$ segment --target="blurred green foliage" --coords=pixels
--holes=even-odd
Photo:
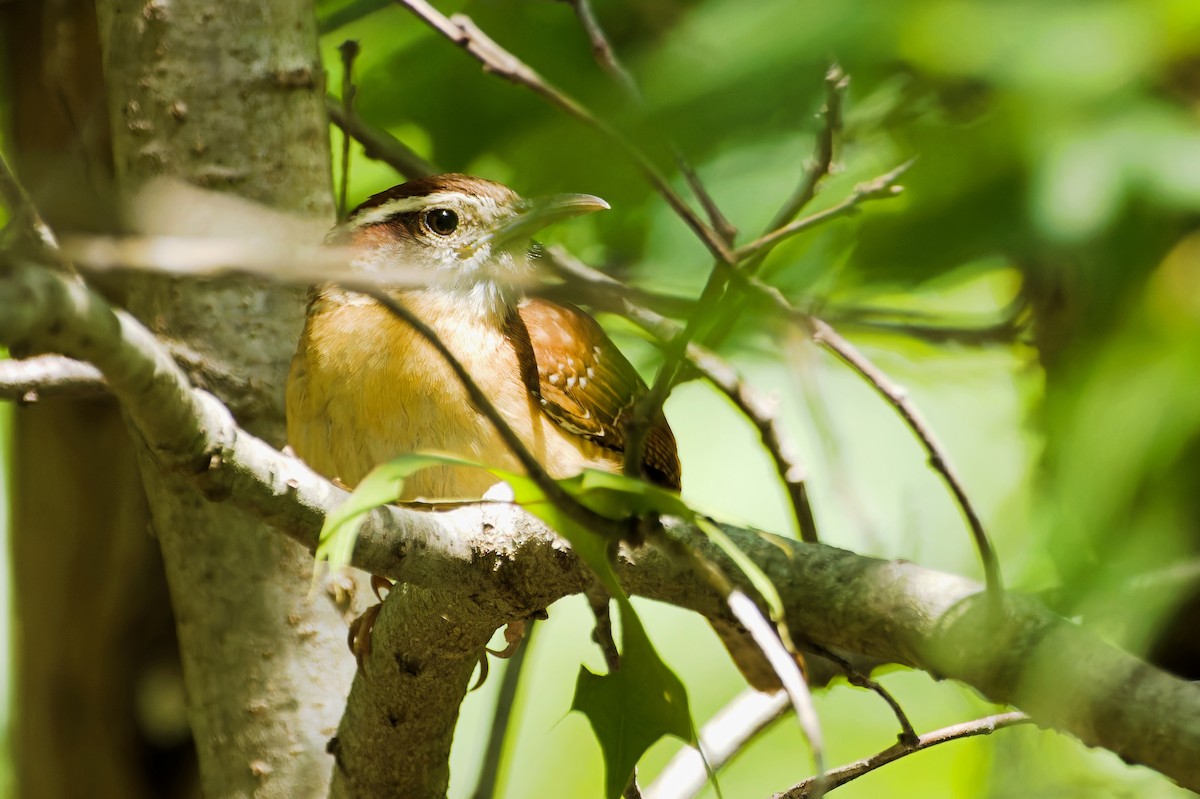
[[[545,0],[479,0],[438,5],[469,14],[488,34],[637,141],[685,191],[670,161],[670,141],[684,151],[744,238],[755,236],[792,191],[813,149],[827,65],[835,59],[852,76],[837,164],[813,208],[831,206],[856,184],[915,156],[904,194],[778,247],[763,273],[796,301],[846,319],[886,308],[892,321],[982,326],[1017,314],[1023,332],[980,346],[955,345],[860,323],[843,328],[887,371],[911,390],[957,463],[997,543],[1011,586],[1036,591],[1117,641],[1169,663],[1171,625],[1198,630],[1200,605],[1189,610],[1200,551],[1200,273],[1200,5],[1193,0],[916,0],[820,2],[816,0],[596,0],[596,14],[644,92],[644,108],[628,102],[599,68],[568,4]],[[584,258],[644,287],[694,297],[710,266],[704,249],[612,145],[523,90],[484,74],[476,63],[403,10],[384,2],[321,2],[329,86],[341,85],[337,44],[352,37],[364,47],[356,69],[358,111],[448,170],[475,172],[510,183],[524,194],[582,190],[604,196],[615,209],[553,233]],[[748,314],[725,348],[753,382],[780,395],[781,415],[809,465],[816,512],[826,541],[978,576],[961,519],[906,430],[861,383],[760,313]],[[1161,779],[1047,733],[1022,728],[924,753],[839,790],[839,796],[1172,796],[1178,791]],[[582,717],[564,715],[578,661],[599,667],[581,605],[557,607],[537,646],[507,767],[511,795],[599,796],[599,758]],[[767,529],[789,530],[785,502],[750,427],[705,385],[685,385],[667,404],[685,465],[685,495]],[[716,710],[740,683],[703,623],[676,610],[649,607],[649,633],[688,683],[699,719]],[[859,758],[894,741],[894,722],[875,698],[842,685],[820,699],[831,763]],[[782,722],[727,772],[727,795],[763,795],[800,779],[804,753],[794,722]],[[922,731],[989,711],[968,692],[902,671],[885,677]],[[453,789],[462,796],[471,784],[486,697],[470,698],[456,745]],[[352,201],[399,180],[356,150],[351,173]],[[647,369],[657,355],[622,324],[610,326],[622,344]],[[660,744],[642,765],[649,778],[670,754]],[[1172,665],[1200,668],[1198,651]]]

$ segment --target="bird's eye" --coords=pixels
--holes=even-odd
[[[444,208],[435,208],[426,212],[424,219],[426,227],[431,231],[442,236],[448,236],[456,230],[459,222],[458,215],[452,210]]]

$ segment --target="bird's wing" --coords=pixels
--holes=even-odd
[[[620,455],[625,451],[625,423],[637,400],[646,393],[647,387],[633,367],[594,319],[573,305],[562,305],[539,298],[528,298],[518,308],[519,320],[523,323],[536,363],[536,376],[529,374],[525,379],[532,390],[535,376],[543,410],[558,425]],[[681,474],[675,439],[665,418],[660,414],[648,431],[642,465],[645,476],[654,482],[678,490]]]

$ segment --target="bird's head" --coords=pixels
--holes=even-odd
[[[530,277],[532,236],[546,226],[561,219],[608,208],[607,202],[587,194],[564,194],[530,202],[500,183],[461,174],[446,174],[412,180],[371,197],[355,209],[333,235],[333,240],[350,245],[355,252],[355,266],[371,272],[395,268],[430,269],[431,289],[456,294],[480,312],[506,313],[519,298],[521,284]]]

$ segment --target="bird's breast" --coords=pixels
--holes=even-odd
[[[300,457],[319,472],[353,486],[374,467],[401,454],[418,451],[441,451],[491,466],[520,471],[517,462],[489,420],[475,408],[455,373],[441,354],[412,327],[373,301],[351,294],[336,301],[318,301],[311,308],[288,380],[287,413],[289,443]],[[521,364],[500,320],[492,321],[462,312],[453,299],[426,292],[400,294],[399,301],[437,334],[525,443],[553,475],[564,476],[578,472],[589,461],[588,442],[571,440],[546,419],[521,377]],[[483,470],[439,466],[416,474],[405,485],[404,498],[476,498],[498,480]]]

